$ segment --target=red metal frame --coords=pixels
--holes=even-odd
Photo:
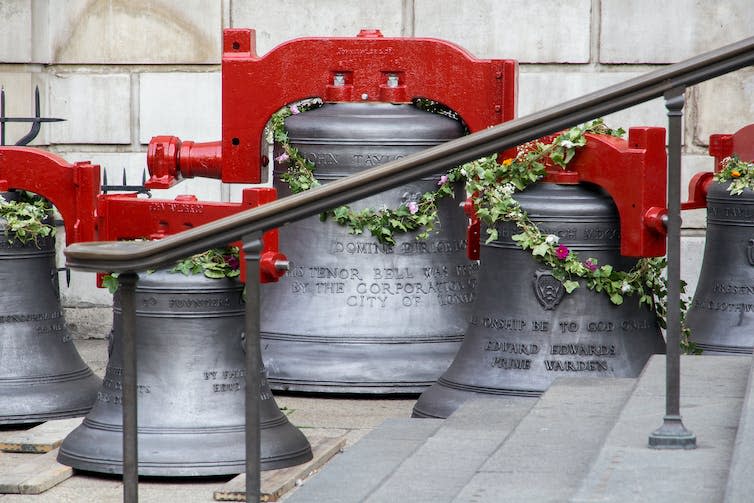
[[[378,101],[404,103],[420,97],[440,102],[457,112],[472,132],[515,118],[517,83],[517,62],[510,60],[478,60],[460,47],[446,41],[427,38],[384,38],[377,30],[362,30],[358,37],[328,38],[300,38],[283,43],[261,57],[256,54],[255,30],[227,28],[224,32],[224,51],[222,65],[222,141],[197,144],[166,136],[154,138],[150,144],[148,160],[151,177],[146,185],[151,188],[165,188],[193,175],[219,178],[228,183],[260,183],[261,167],[266,163],[260,150],[263,130],[271,115],[284,105],[316,96],[326,101]],[[398,76],[398,85],[390,88],[386,82],[390,74]],[[334,85],[335,74],[343,74],[345,81],[343,87]]]
[[[169,187],[184,177],[200,176],[220,178],[225,182],[259,183],[264,162],[261,153],[262,132],[270,116],[285,104],[316,96],[328,101],[384,101],[405,103],[419,96],[441,102],[458,113],[472,132],[513,118],[515,114],[517,63],[511,60],[477,60],[457,46],[437,39],[384,38],[377,30],[365,31],[353,38],[305,38],[283,43],[262,57],[256,56],[254,30],[225,29],[222,79],[223,111],[222,141],[199,144],[168,136],[157,137],[149,144],[148,159],[151,177],[147,185],[153,188]],[[242,203],[201,202],[192,196],[180,196],[174,200],[138,199],[135,194],[100,194],[99,167],[86,162],[71,164],[52,154],[24,147],[0,147],[0,187],[30,190],[49,198],[64,217],[68,242],[162,237],[275,199],[273,189],[246,189]],[[621,254],[629,256],[660,256],[666,251],[662,218],[665,211],[666,185],[665,131],[661,128],[631,128],[628,141],[602,135],[589,135],[589,141],[565,170],[551,170],[545,180],[560,183],[592,182],[602,187],[614,198],[621,220]],[[754,125],[733,135],[718,135],[713,143],[718,161],[734,150],[754,157]],[[285,257],[277,251],[277,231],[265,233],[263,257],[263,279],[272,282],[282,274],[273,264]],[[469,228],[469,253],[478,253],[479,223]],[[398,85],[388,85],[388,75],[398,76]],[[342,85],[334,85],[335,74],[343,75]]]
[[[709,154],[715,158],[715,172],[721,171],[722,160],[735,154],[742,160],[749,162],[754,160],[754,124],[750,124],[740,129],[734,134],[716,134],[710,135]]]
[[[579,181],[597,184],[608,192],[614,200],[620,217],[621,233],[621,255],[639,257],[664,256],[666,249],[666,235],[660,219],[667,206],[667,156],[665,148],[665,129],[657,127],[630,127],[627,141],[613,136],[587,134],[588,142],[574,157],[568,168],[577,173]]]
[[[95,210],[97,197],[100,192],[100,167],[85,161],[72,164],[53,154],[35,148],[25,147],[0,147],[0,190],[17,189],[30,191],[42,195],[53,203],[63,217],[65,227],[67,244],[96,240]]]
[[[472,132],[514,118],[517,75],[517,62],[510,60],[477,60],[459,47],[441,40],[408,38],[385,38],[376,30],[364,30],[355,38],[316,38],[298,39],[282,44],[262,57],[256,55],[254,30],[237,29],[224,31],[223,80],[223,140],[218,142],[196,143],[169,136],[156,137],[150,143],[147,156],[151,177],[146,184],[148,188],[167,188],[184,178],[196,176],[220,178],[225,182],[258,183],[261,179],[261,166],[266,163],[260,153],[263,129],[272,114],[286,104],[317,95],[327,101],[367,101],[408,102],[418,97],[440,101],[458,113]],[[203,202],[192,196],[180,196],[173,200],[144,199],[134,194],[100,194],[100,167],[87,162],[71,164],[52,154],[32,148],[0,147],[0,190],[19,189],[35,192],[50,200],[63,217],[67,244],[95,240],[154,239],[205,223],[275,199],[275,189],[265,188],[245,189],[241,203]],[[260,264],[263,282],[276,280],[284,273],[274,265],[285,258],[278,250],[278,236],[275,230],[265,233]],[[334,86],[335,74],[344,74],[343,86]],[[390,74],[397,76],[399,85],[387,85]],[[291,68],[295,69],[295,78],[290,78]]]
[[[719,172],[722,168],[722,162],[725,158],[735,154],[743,161],[754,161],[754,123],[739,129],[735,134],[711,134],[708,151],[710,155],[715,158],[714,172],[703,172],[695,174],[689,182],[689,200],[681,204],[683,210],[690,209],[707,208],[706,197],[709,187],[713,180],[714,173]]]
[[[666,240],[665,228],[662,219],[666,212],[667,162],[665,147],[665,129],[656,127],[638,127],[629,129],[628,141],[612,136],[587,134],[587,144],[577,152],[566,170],[554,165],[548,166],[544,182],[571,184],[586,182],[593,183],[605,189],[612,197],[619,213],[621,229],[621,255],[637,257],[661,256],[665,254]],[[473,206],[468,200],[464,205],[464,209],[471,220],[467,235],[468,243],[467,254],[472,261],[478,259],[480,251],[480,223],[474,212]]]
[[[100,194],[100,166],[85,162],[71,164],[56,155],[35,148],[19,147],[1,147],[0,152],[0,190],[16,189],[29,191],[42,195],[53,203],[63,218],[67,244],[89,241],[112,241],[145,238],[156,239],[276,200],[276,191],[271,188],[244,188],[241,203],[199,201],[195,196],[187,195],[178,196],[174,200],[137,198],[137,194]],[[275,267],[275,262],[286,259],[278,250],[278,230],[265,232],[263,239],[264,245],[260,260],[262,282],[274,282],[285,273]],[[245,268],[245,261],[241,260],[241,268]],[[240,278],[246,278],[243,269]]]

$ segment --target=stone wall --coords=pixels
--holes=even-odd
[[[6,90],[8,115],[31,115],[34,86],[41,88],[43,115],[65,118],[67,122],[45,125],[34,145],[49,149],[70,161],[86,159],[102,165],[111,180],[119,180],[124,169],[131,184],[141,180],[147,142],[154,134],[174,134],[183,138],[204,141],[220,138],[220,86],[221,30],[225,27],[249,27],[257,29],[257,49],[261,55],[279,43],[300,36],[352,36],[362,27],[378,27],[385,36],[437,37],[457,43],[478,57],[513,58],[520,62],[518,114],[524,115],[751,35],[754,16],[749,0],[696,1],[612,0],[384,0],[378,3],[353,0],[103,0],[3,0],[0,4],[0,83]],[[749,69],[688,89],[685,122],[684,176],[713,167],[705,151],[710,133],[731,133],[754,120],[754,69]],[[684,214],[684,274],[693,292],[703,244],[704,211]],[[64,287],[63,296],[68,306],[108,305],[110,295],[93,287],[92,275],[73,272],[71,287]],[[661,99],[606,117],[609,124],[616,126],[666,126]],[[186,182],[156,197],[171,197],[178,193],[193,193],[202,199],[235,200],[238,190],[207,180]],[[24,126],[8,125],[8,142],[25,134]]]

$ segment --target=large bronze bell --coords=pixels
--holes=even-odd
[[[396,246],[380,244],[371,235],[350,235],[345,227],[313,217],[280,228],[280,247],[291,261],[291,268],[280,282],[262,285],[262,349],[272,389],[317,392],[360,393],[419,393],[433,382],[447,367],[461,343],[473,299],[477,266],[465,260],[465,216],[458,206],[463,190],[460,186],[455,199],[442,200],[439,209],[442,224],[425,240],[417,240],[415,233],[396,236]],[[457,137],[464,133],[461,124],[449,118],[420,110],[409,104],[363,103],[337,103],[287,118],[286,125],[291,143],[316,165],[315,175],[323,184]],[[352,204],[351,208],[396,208],[436,189],[439,174]],[[286,165],[276,167],[274,182],[282,198],[291,192],[279,179]]]
[[[5,221],[0,221],[0,325],[0,424],[29,423],[84,415],[90,410],[95,400],[100,381],[80,357],[68,333],[59,296],[58,273],[55,262],[55,237],[38,238],[38,243],[22,244],[16,239],[11,242],[5,234]],[[1,194],[7,200],[14,200],[17,196],[12,191]]]
[[[729,184],[715,182],[710,185],[707,196],[707,226],[705,247],[700,275],[693,301],[687,315],[687,323],[691,331],[691,340],[706,354],[751,354],[754,343],[754,233],[752,229],[754,218],[754,192],[746,188],[742,194],[731,196],[726,189]]]
[[[523,397],[537,397],[559,376],[598,377],[634,377],[639,374],[651,354],[664,352],[665,346],[654,314],[645,307],[639,307],[637,298],[627,297],[622,305],[613,305],[606,295],[589,290],[584,285],[567,295],[563,285],[531,256],[531,251],[522,251],[510,237],[519,232],[512,223],[498,225],[499,238],[481,248],[480,280],[472,319],[461,348],[451,365],[435,384],[422,394],[414,408],[414,417],[447,417],[464,401],[475,395]],[[543,233],[557,235],[562,243],[585,259],[590,257],[623,270],[630,269],[635,260],[619,255],[619,221],[613,201],[604,191],[593,185],[560,185],[540,182],[515,197]]]
[[[243,285],[231,279],[210,279],[200,275],[188,276],[162,270],[141,276],[136,288],[136,337],[138,393],[138,430],[139,474],[159,476],[202,476],[242,473],[245,468],[244,362],[243,331],[244,322]],[[83,470],[106,473],[122,473],[122,409],[121,400],[122,378],[122,325],[120,304],[117,293],[114,300],[114,325],[110,359],[96,404],[80,426],[67,436],[60,448],[58,459],[61,463]],[[264,470],[292,466],[309,460],[312,456],[310,445],[302,433],[289,422],[277,405],[261,372],[261,463]]]

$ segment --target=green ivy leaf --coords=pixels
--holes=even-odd
[[[622,304],[624,299],[622,295],[615,293],[617,294],[611,294],[610,299],[613,304],[620,305]]]
[[[545,256],[550,250],[550,245],[546,243],[542,243],[532,247],[532,255],[537,256]]]
[[[577,281],[569,280],[563,282],[563,285],[567,293],[572,293],[579,285]]]

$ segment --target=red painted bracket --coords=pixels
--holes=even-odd
[[[665,254],[666,238],[663,225],[656,220],[667,206],[667,159],[665,147],[665,129],[657,127],[636,127],[629,130],[628,140],[605,135],[587,134],[588,142],[574,157],[567,170],[577,172],[579,181],[593,183],[605,189],[612,197],[619,213],[621,229],[621,255],[639,257],[661,256]]]
[[[469,260],[479,260],[481,251],[481,222],[476,213],[472,198],[467,198],[462,204],[462,208],[469,219],[469,223],[467,227],[467,242],[466,255]]]
[[[625,256],[641,257],[660,256],[665,254],[666,235],[663,216],[666,212],[667,161],[665,147],[665,129],[656,127],[630,128],[628,141],[613,136],[588,134],[586,145],[578,151],[565,170],[551,163],[546,164],[547,173],[543,181],[551,183],[572,184],[588,182],[598,185],[607,191],[614,200],[620,217],[621,233],[621,254]],[[472,260],[479,259],[479,222],[470,201],[465,201],[464,209],[471,220],[467,233],[469,241],[466,255]],[[544,141],[551,141],[554,137],[546,137]]]
[[[100,167],[86,161],[72,164],[53,154],[35,148],[25,147],[0,147],[0,182],[3,190],[16,189],[31,191],[48,199],[57,209],[63,218],[65,227],[67,244],[95,240],[95,202],[100,190]]]
[[[715,172],[720,172],[722,160],[735,154],[742,160],[749,162],[754,160],[754,124],[750,124],[740,129],[734,134],[716,134],[710,135],[709,154],[715,158]]]
[[[686,210],[706,208],[707,204],[706,198],[709,187],[713,180],[714,172],[702,172],[694,175],[689,183],[689,199],[686,201],[681,203],[681,209]]]
[[[378,30],[364,30],[356,37],[322,38],[300,38],[283,43],[261,57],[256,54],[255,31],[248,29],[225,29],[224,34],[224,50],[222,62],[222,141],[204,144],[189,144],[172,137],[159,137],[150,144],[150,153],[154,150],[147,187],[164,188],[192,175],[210,176],[231,183],[259,183],[261,179],[261,142],[264,128],[271,115],[286,104],[317,96],[328,102],[375,101],[405,103],[420,97],[440,102],[457,112],[472,132],[515,118],[518,66],[514,60],[478,60],[463,49],[449,42],[430,38],[384,38]]]
[[[138,198],[136,194],[100,194],[97,200],[97,211],[98,239],[104,241],[113,241],[133,239],[157,239],[225,217],[275,200],[277,191],[272,188],[248,188],[243,190],[241,203],[199,201],[194,195],[181,195],[172,200]],[[260,257],[261,283],[276,282],[286,271],[278,266],[286,261],[286,257],[278,251],[278,230],[274,229],[263,233],[263,248]],[[245,261],[241,259],[241,279],[245,281]],[[242,243],[233,243],[240,247]]]
[[[97,241],[112,241],[143,238],[156,239],[276,200],[276,191],[272,188],[248,188],[244,190],[241,203],[199,201],[195,196],[179,196],[174,200],[165,200],[138,198],[136,194],[100,194],[100,167],[87,162],[69,163],[55,155],[39,149],[26,147],[0,147],[0,190],[17,189],[31,191],[48,199],[62,216],[66,232],[66,243]],[[260,265],[262,282],[275,282],[286,272],[278,266],[287,260],[278,250],[278,233],[276,229],[264,233]],[[241,260],[241,278],[245,278],[245,262]]]
[[[711,134],[710,138],[708,152],[715,159],[714,172],[702,172],[694,175],[689,184],[689,200],[680,205],[683,210],[691,209],[706,208],[706,197],[709,187],[713,180],[714,174],[722,170],[722,160],[735,154],[744,161],[754,161],[754,123],[739,129],[735,134]]]

